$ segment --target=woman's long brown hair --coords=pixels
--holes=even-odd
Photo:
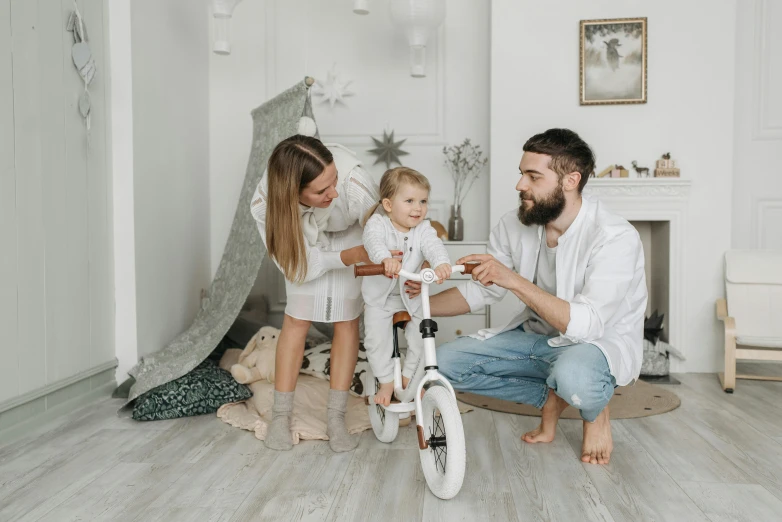
[[[327,166],[333,162],[333,157],[330,151],[316,138],[300,135],[295,135],[280,142],[271,154],[268,165],[268,200],[266,222],[267,253],[278,263],[288,281],[301,282],[305,280],[307,272],[306,250],[301,225],[299,206],[299,197],[302,190],[322,173]]]

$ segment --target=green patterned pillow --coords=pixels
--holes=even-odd
[[[218,367],[211,360],[206,360],[197,367],[182,377],[153,389],[136,398],[132,418],[140,421],[169,419],[213,413],[223,404],[243,401],[252,397],[252,393],[248,387],[235,381],[230,373]]]

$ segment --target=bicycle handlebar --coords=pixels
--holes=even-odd
[[[354,265],[354,277],[384,275],[385,272],[383,264],[370,264],[366,265]],[[475,267],[476,267],[481,263],[468,263],[464,265],[452,265],[452,273],[456,273],[471,274]],[[403,270],[400,275],[408,276],[407,272]],[[408,279],[412,279],[409,276]]]

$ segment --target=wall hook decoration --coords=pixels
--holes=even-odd
[[[84,83],[84,91],[80,96],[78,104],[78,108],[81,115],[85,119],[85,124],[89,138],[89,133],[91,125],[91,100],[88,86],[94,79],[97,69],[87,38],[86,29],[84,25],[82,16],[75,1],[74,2],[74,9],[71,13],[67,21],[66,30],[72,33],[74,42],[71,52],[73,62]]]

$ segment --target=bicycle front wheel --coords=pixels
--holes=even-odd
[[[422,415],[423,435],[428,447],[419,451],[423,471],[427,484],[434,495],[442,499],[452,499],[461,489],[465,473],[466,459],[466,451],[463,427],[460,413],[455,399],[447,388],[440,386],[433,386],[425,392],[422,402]]]

